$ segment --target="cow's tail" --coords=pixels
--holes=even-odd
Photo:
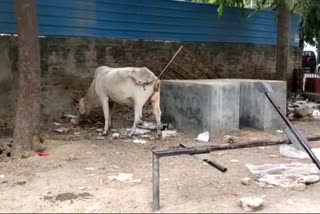
[[[157,78],[155,81],[154,86],[154,91],[160,91],[160,79]]]

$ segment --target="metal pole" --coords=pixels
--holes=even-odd
[[[276,103],[269,93],[265,93],[266,96],[272,105],[281,117],[286,124],[291,130],[294,135],[304,149],[315,164],[320,171],[320,163],[317,157],[316,156],[309,147],[308,142],[305,142],[302,138],[297,132],[297,131],[289,121],[284,114],[280,108],[280,107],[275,104]]]
[[[153,207],[153,212],[158,212],[160,209],[160,191],[159,186],[160,178],[159,169],[160,171],[159,164],[159,156],[154,153],[153,154],[152,156],[153,160],[153,202],[152,209]]]

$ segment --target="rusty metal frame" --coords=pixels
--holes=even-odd
[[[192,155],[208,153],[215,151],[224,150],[236,149],[256,147],[263,146],[268,146],[284,144],[290,144],[289,139],[279,139],[281,140],[267,141],[253,141],[248,143],[234,144],[221,144],[204,146],[192,147],[180,148],[182,147],[177,147],[165,150],[152,151],[152,173],[153,193],[153,197],[152,208],[153,212],[160,212],[160,158],[165,157],[181,155]],[[306,138],[310,141],[320,141],[320,136],[310,136]]]

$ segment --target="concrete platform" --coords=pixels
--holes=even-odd
[[[244,79],[216,79],[214,80],[174,80],[162,81],[161,92],[161,108],[163,112],[162,122],[170,122],[179,130],[191,133],[195,136],[200,133],[206,131],[210,132],[211,137],[215,137],[232,133],[242,127],[251,127],[266,131],[271,131],[279,129],[283,126],[280,119],[277,114],[263,94],[261,94],[254,88],[254,83],[258,81],[268,82],[274,90],[273,96],[283,110],[286,111],[286,83],[282,81],[254,80]]]

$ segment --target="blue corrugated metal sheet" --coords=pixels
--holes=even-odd
[[[217,14],[217,6],[168,0],[58,0],[36,0],[39,29],[40,35],[46,36],[69,37],[104,38],[129,39],[162,40],[192,42],[211,42],[264,44],[275,45],[277,40],[277,23],[274,11],[261,11],[250,19],[245,16],[252,11],[247,9],[228,8],[220,18]],[[0,33],[16,33],[15,16],[14,8],[12,0],[0,0]],[[291,45],[297,46],[298,42],[297,38],[299,29],[297,16],[291,16]]]

